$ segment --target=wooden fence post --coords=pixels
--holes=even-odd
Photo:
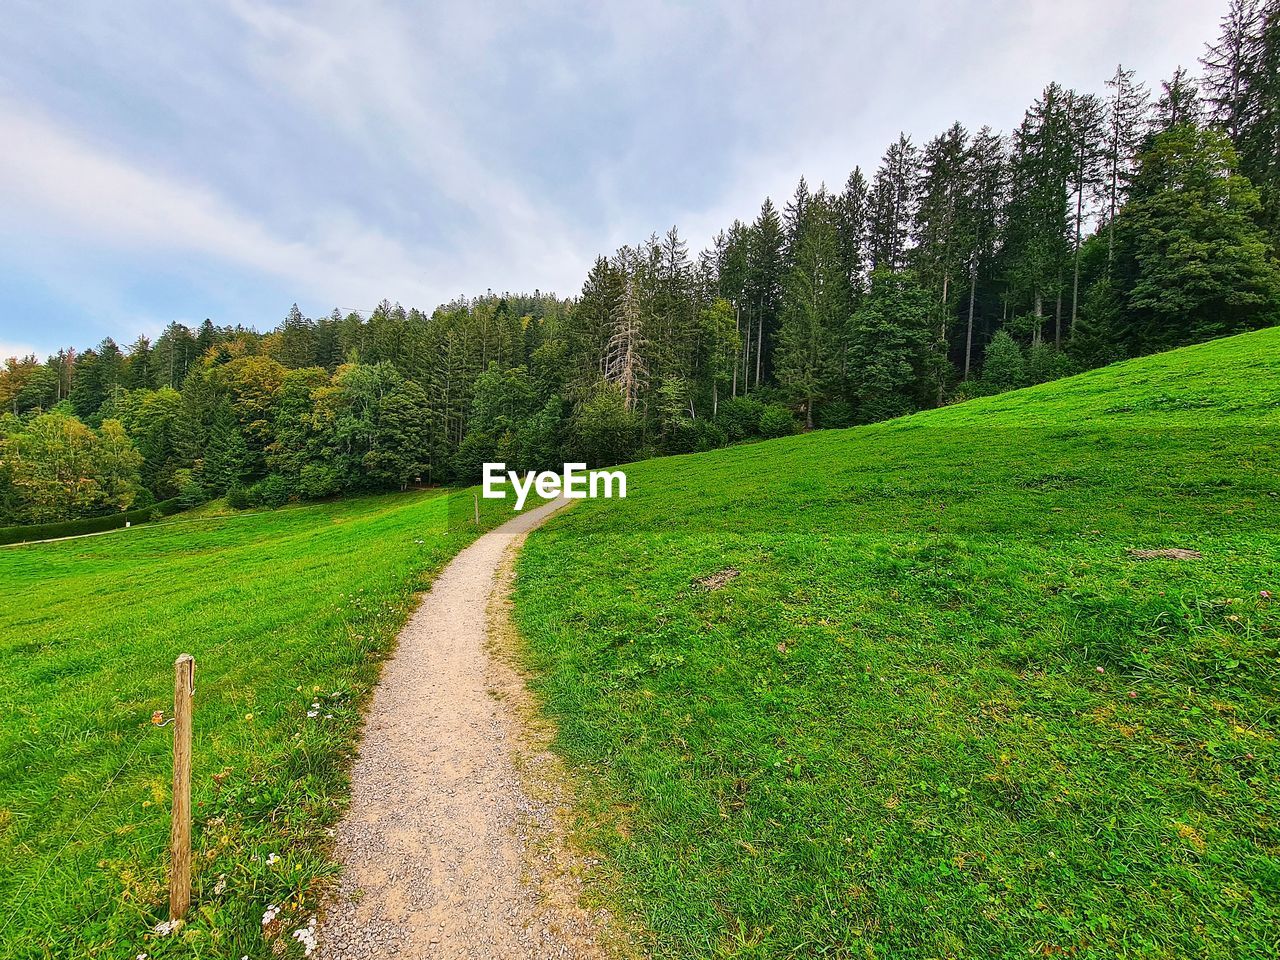
[[[190,654],[182,654],[176,660],[174,666],[174,723],[172,813],[170,844],[171,866],[169,882],[170,920],[184,920],[190,905],[191,895],[190,871],[191,867],[191,773],[192,751],[192,708],[195,662]]]

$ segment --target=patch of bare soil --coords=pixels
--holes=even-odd
[[[1196,550],[1179,548],[1165,548],[1163,549],[1129,549],[1128,553],[1132,556],[1139,559],[1164,559],[1187,560],[1202,558],[1202,553]]]
[[[714,591],[720,589],[739,575],[739,571],[733,567],[728,567],[714,573],[700,578],[696,578],[692,581],[693,587],[709,591]]]

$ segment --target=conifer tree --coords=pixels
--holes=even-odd
[[[772,342],[778,327],[784,272],[784,236],[780,219],[770,199],[766,198],[756,220],[751,227],[747,277],[743,356],[744,360],[744,392],[754,386],[759,387],[772,368]]]
[[[855,300],[862,291],[868,270],[867,241],[869,192],[867,183],[860,168],[856,166],[848,178],[836,206],[836,221],[841,260],[844,266],[847,286]]]
[[[1155,107],[1152,126],[1152,135],[1167,131],[1184,123],[1198,126],[1202,123],[1204,112],[1198,82],[1180,65],[1169,80],[1162,82],[1162,90]]]
[[[785,288],[777,364],[778,382],[802,404],[807,428],[813,428],[815,407],[836,385],[839,372],[837,348],[848,323],[849,297],[845,270],[840,255],[839,240],[829,199],[821,195],[812,202],[799,238]]]
[[[1258,193],[1239,172],[1235,150],[1224,132],[1184,124],[1156,137],[1142,157],[1130,200],[1116,220],[1115,294],[1124,323],[1116,335],[1131,353],[1149,352],[1280,322],[1280,268],[1268,255],[1267,237],[1256,221],[1260,206]]]
[[[909,138],[903,133],[887,150],[872,182],[869,203],[868,243],[872,268],[901,269],[905,267],[917,199],[919,175],[919,153]]]
[[[1115,73],[1106,83],[1110,92],[1108,97],[1104,149],[1105,173],[1105,220],[1107,224],[1108,252],[1108,265],[1112,262],[1114,254],[1114,231],[1112,226],[1126,195],[1129,179],[1133,172],[1146,128],[1149,99],[1149,93],[1145,85],[1136,81],[1134,72],[1118,65]]]
[[[967,380],[970,375],[974,341],[978,285],[982,280],[990,278],[999,252],[1007,198],[1007,168],[1004,140],[985,125],[973,139],[966,161],[966,187],[961,197],[960,234],[967,248],[966,267],[968,286],[964,355],[962,377]]]
[[[925,386],[928,375],[930,329],[934,308],[931,297],[909,271],[895,272],[882,268],[873,272],[868,292],[853,317],[850,332],[849,387],[860,422],[871,422],[908,413],[927,397]]]

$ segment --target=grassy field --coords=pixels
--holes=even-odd
[[[630,466],[628,500],[583,502],[530,537],[520,562],[516,609],[540,696],[559,726],[558,748],[582,776],[584,841],[600,850],[618,880],[610,896],[649,928],[657,957],[1274,957],[1280,954],[1280,604],[1280,508],[1280,331],[1274,329],[1115,366],[1060,382],[884,423]],[[1130,550],[1199,550],[1201,559],[1139,559]]]
[[[472,513],[471,495],[426,492],[161,524],[62,542],[0,548],[0,882],[0,957],[272,957],[272,944],[285,944],[287,957],[303,953],[291,935],[314,911],[316,892],[333,869],[326,857],[327,831],[341,811],[346,783],[342,769],[381,659],[427,579],[476,534],[472,525],[448,520]],[[172,708],[172,660],[182,651],[197,657],[194,769],[196,905],[189,925],[176,936],[156,939],[147,932],[167,914],[164,866],[167,846],[171,729],[151,726],[152,711]],[[511,517],[509,503],[484,501],[483,526]],[[278,920],[264,928],[261,921],[268,904],[285,907]]]

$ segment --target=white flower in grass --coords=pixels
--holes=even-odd
[[[277,854],[273,852],[274,853],[269,854],[266,860],[266,865],[271,866],[278,862],[279,858]]]
[[[317,943],[316,924],[316,920],[313,916],[308,922],[306,926],[296,929],[293,933],[293,938],[297,940],[304,948],[305,955],[310,956],[316,948]]]
[[[280,912],[280,908],[273,904],[268,906],[264,914],[261,922],[264,927],[275,921]]]

